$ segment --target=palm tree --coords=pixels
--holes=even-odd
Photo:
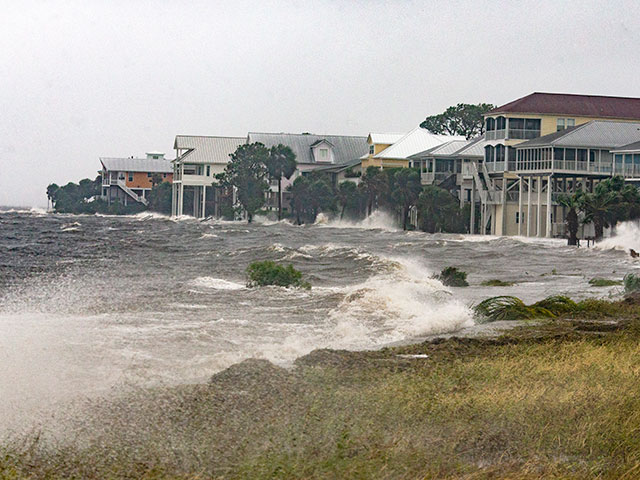
[[[581,201],[581,209],[585,215],[583,221],[585,223],[593,222],[595,233],[595,240],[600,240],[603,236],[603,230],[610,225],[613,212],[616,206],[617,195],[616,192],[609,191],[605,188],[599,188],[599,184],[594,193],[588,193],[583,195]]]
[[[377,167],[373,166],[369,166],[362,177],[360,184],[358,186],[367,198],[367,210],[366,215],[370,216],[372,213],[374,205],[378,196],[383,189],[384,185],[384,180],[382,177],[382,171]]]
[[[296,156],[290,147],[280,144],[276,146],[272,146],[269,153],[266,163],[267,168],[270,178],[278,180],[278,219],[282,220],[282,179],[283,177],[287,179],[291,178],[297,167]]]
[[[567,194],[560,195],[557,202],[568,209],[565,219],[569,235],[568,240],[568,245],[574,246],[578,244],[577,233],[579,226],[578,215],[578,211],[581,207],[582,203],[582,193],[578,192],[571,195]]]
[[[357,185],[353,182],[348,180],[338,184],[337,193],[337,197],[338,201],[341,206],[341,210],[340,219],[343,219],[345,211],[347,207],[352,207],[358,203],[358,194]]]
[[[392,191],[392,198],[401,207],[403,230],[407,229],[408,214],[411,206],[415,205],[422,190],[420,175],[416,170],[403,168],[395,173],[393,177],[394,184]]]
[[[49,184],[46,190],[48,201],[51,205],[52,210],[53,209],[55,200],[56,193],[59,189],[58,185],[54,183],[50,184]]]

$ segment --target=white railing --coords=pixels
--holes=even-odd
[[[135,200],[139,202],[144,204],[145,206],[148,205],[148,202],[144,197],[137,194],[129,187],[127,186],[125,181],[121,179],[118,179],[117,183],[119,187]]]
[[[421,183],[424,185],[432,185],[435,179],[435,174],[432,172],[422,172],[421,175]]]

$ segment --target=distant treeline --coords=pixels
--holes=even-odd
[[[171,214],[171,184],[167,182],[157,183],[152,189],[148,196],[149,206],[133,201],[126,206],[117,199],[109,203],[101,198],[102,181],[100,175],[93,180],[88,178],[82,179],[78,184],[71,182],[61,187],[54,183],[50,184],[46,191],[48,199],[54,210],[59,213],[86,214],[134,214],[148,209],[154,211],[167,214]]]

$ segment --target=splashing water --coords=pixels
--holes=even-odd
[[[596,244],[595,247],[602,250],[609,249],[614,249],[628,251],[632,249],[640,253],[640,227],[637,222],[624,222],[617,226],[615,235],[611,237],[604,239]]]
[[[117,217],[97,216],[40,215],[26,212],[0,213],[0,414],[0,428],[23,427],[55,406],[80,397],[102,394],[119,385],[151,386],[203,382],[212,374],[246,358],[265,358],[284,366],[317,347],[368,349],[399,341],[410,341],[430,335],[455,332],[472,324],[469,304],[502,292],[479,285],[492,277],[517,283],[507,291],[530,302],[551,294],[565,293],[575,298],[590,294],[587,281],[594,274],[620,277],[635,264],[624,252],[566,248],[557,242],[524,243],[506,238],[435,235],[394,231],[390,217],[378,212],[360,223],[334,222],[300,228],[284,222],[248,225],[244,222],[194,221],[169,221],[165,216],[143,215]],[[245,268],[253,261],[266,259],[293,264],[313,286],[311,292],[272,287],[253,289],[245,288]],[[471,288],[449,290],[430,277],[449,264],[468,272]]]
[[[377,229],[392,232],[400,230],[397,223],[394,219],[392,215],[381,210],[376,210],[369,216],[362,220],[356,221],[336,218],[332,219],[321,213],[318,216],[316,220],[315,225],[337,228],[349,228],[372,229]]]

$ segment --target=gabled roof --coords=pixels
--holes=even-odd
[[[486,138],[482,135],[473,139],[465,146],[456,152],[456,156],[467,158],[474,157],[484,157],[484,149],[487,144]]]
[[[330,172],[337,173],[360,165],[361,163],[360,159],[355,159],[339,165],[328,165],[319,167],[313,171]]]
[[[612,150],[613,153],[630,153],[628,152],[640,153],[640,141],[637,141],[620,147],[615,150]]]
[[[278,144],[282,144],[290,147],[296,155],[296,159],[298,163],[316,164],[311,148],[314,145],[323,140],[328,142],[333,146],[332,150],[334,159],[334,164],[343,164],[360,157],[368,152],[367,138],[362,136],[317,135],[307,134],[273,133],[268,133],[250,132],[248,135],[248,143],[260,142],[269,148]]]
[[[473,157],[484,157],[484,146],[486,142],[483,135],[470,140],[454,140],[447,142],[411,156],[410,158],[418,159],[419,158],[442,157],[468,158]]]
[[[503,113],[554,114],[601,118],[640,120],[640,98],[634,98],[588,95],[549,93],[536,92],[491,110],[488,115]]]
[[[156,173],[172,173],[173,169],[170,160],[166,159],[129,158],[100,157],[100,161],[104,168],[108,171],[139,172]]]
[[[621,122],[602,120],[594,120],[578,126],[563,130],[518,144],[516,148],[547,146],[570,147],[603,148],[608,149],[621,147],[640,140],[640,122]]]
[[[393,144],[377,154],[372,158],[389,159],[405,159],[415,154],[453,140],[464,140],[464,137],[460,136],[437,135],[432,133],[427,130],[420,127],[416,127]]]
[[[177,135],[174,144],[174,149],[187,149],[189,151],[181,155],[180,160],[188,161],[190,163],[217,163],[224,164],[228,163],[230,154],[234,152],[238,147],[246,142],[246,137],[226,137],[204,136]]]
[[[372,144],[376,144],[391,145],[401,139],[406,133],[373,133],[373,132],[369,134],[368,139]]]
[[[315,147],[323,143],[328,145],[332,147],[334,146],[332,143],[327,140],[323,138],[323,139],[318,140],[310,145],[311,147]]]

